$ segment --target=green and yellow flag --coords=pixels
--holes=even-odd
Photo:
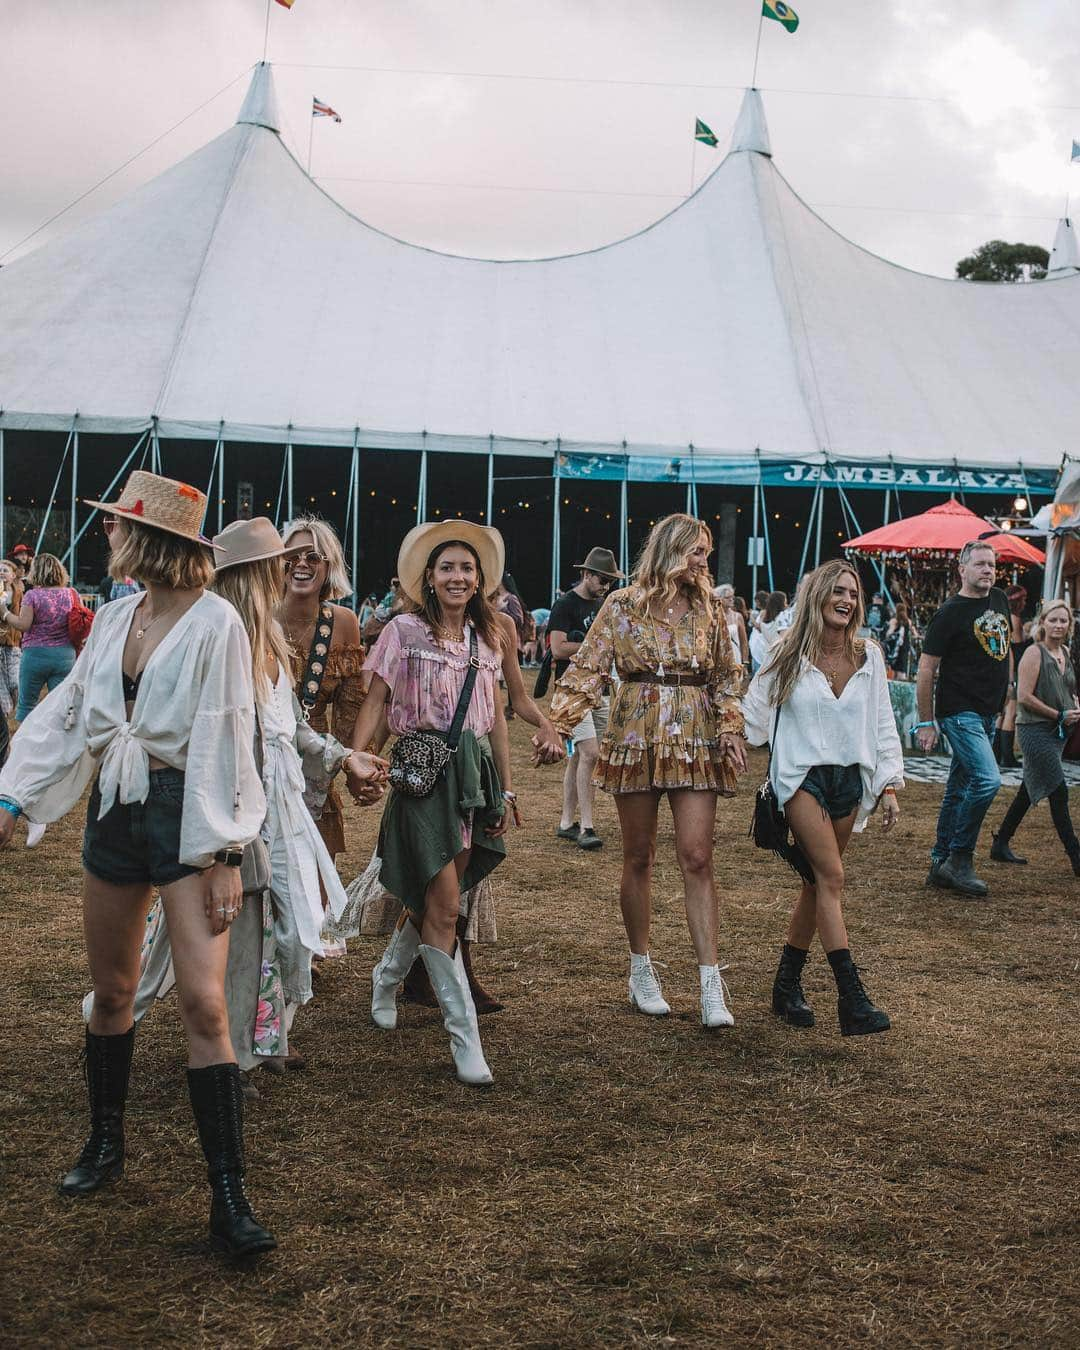
[[[719,144],[717,138],[708,125],[699,119],[696,119],[695,126],[694,139],[703,143],[711,147],[715,147]]]
[[[798,28],[799,18],[792,8],[782,0],[763,0],[762,15],[781,23],[787,31],[793,32]]]

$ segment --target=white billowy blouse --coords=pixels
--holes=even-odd
[[[234,607],[208,591],[183,615],[150,656],[142,675],[129,721],[121,686],[123,651],[135,609],[146,600],[143,593],[110,602],[97,612],[87,643],[66,680],[29,714],[12,739],[10,758],[0,774],[0,795],[17,803],[32,822],[53,822],[71,810],[98,771],[102,817],[117,800],[124,805],[147,800],[150,756],[185,774],[179,862],[190,867],[209,867],[217,850],[248,844],[258,834],[267,806],[254,755],[254,704],[249,641]]]
[[[886,786],[904,787],[903,753],[892,710],[883,655],[877,644],[868,640],[864,663],[852,676],[838,697],[834,694],[824,673],[805,659],[801,674],[781,711],[770,766],[770,777],[781,808],[798,789],[811,769],[820,765],[859,765],[863,791],[855,829],[862,829]],[[773,703],[773,677],[767,666],[755,675],[743,700],[747,740],[755,746],[771,742],[777,711]]]

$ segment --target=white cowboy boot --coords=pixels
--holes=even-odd
[[[453,1059],[458,1080],[469,1085],[487,1085],[493,1083],[493,1076],[484,1058],[479,1035],[476,1012],[465,973],[459,946],[452,957],[436,948],[421,943],[419,950],[443,1014],[444,1025],[450,1036]]]
[[[645,1014],[655,1016],[663,1016],[670,1014],[670,1007],[663,997],[658,979],[648,954],[642,955],[630,954],[629,999],[633,1008]]]
[[[372,972],[372,994],[371,1013],[373,1022],[381,1029],[392,1030],[396,1028],[397,1018],[396,996],[398,987],[409,971],[418,953],[420,946],[420,934],[415,924],[408,919],[404,924],[396,928],[382,956]]]
[[[726,987],[720,972],[728,967],[712,966],[699,966],[701,986],[701,1017],[702,1025],[709,1028],[734,1026],[734,1017],[726,1002]]]

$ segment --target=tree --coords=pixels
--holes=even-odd
[[[982,245],[971,255],[960,260],[956,265],[957,278],[974,281],[1018,282],[1045,278],[1049,257],[1048,251],[1040,246],[1020,243],[1010,243],[1000,240],[992,240]]]

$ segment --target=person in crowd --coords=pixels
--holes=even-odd
[[[21,634],[16,627],[0,622],[0,713],[5,719],[11,716],[17,706],[21,652]],[[7,559],[0,561],[0,612],[5,609],[17,616],[20,612],[24,591],[19,568]]]
[[[199,532],[206,505],[204,494],[186,484],[139,470],[130,475],[118,502],[88,502],[105,513],[114,576],[137,576],[147,591],[104,607],[70,675],[23,721],[0,779],[0,846],[8,843],[18,814],[40,821],[57,821],[76,804],[93,779],[83,846],[83,912],[95,1007],[86,1034],[86,1072],[92,1128],[82,1153],[60,1184],[65,1196],[89,1195],[120,1176],[124,1165],[124,1116],[134,1038],[133,1005],[142,936],[154,886],[159,889],[168,918],[182,1019],[188,1042],[188,1089],[211,1185],[210,1236],[232,1255],[250,1255],[274,1248],[276,1240],[254,1217],[245,1193],[241,1082],[229,1035],[224,986],[229,926],[240,910],[242,849],[257,835],[267,807],[253,753],[254,701],[249,640],[233,607],[205,589],[213,575],[209,544]]]
[[[937,745],[939,726],[951,746],[952,762],[939,814],[927,885],[978,898],[988,895],[988,886],[974,871],[973,856],[982,822],[1002,782],[992,747],[994,724],[1004,702],[1011,679],[1011,613],[1005,594],[994,586],[997,557],[987,540],[966,542],[959,554],[960,589],[937,610],[927,627],[918,668],[916,694],[919,721],[915,728],[917,744],[927,754]]]
[[[913,626],[906,603],[899,601],[886,627],[882,643],[884,649],[889,678],[905,680],[910,679],[910,670],[913,647]]]
[[[753,605],[750,610],[750,626],[756,625],[757,621],[767,602],[770,592],[764,589],[761,589],[755,592]]]
[[[776,619],[777,631],[782,632],[793,625],[795,620],[800,591],[807,574],[803,574],[797,582],[789,603]]]
[[[405,904],[411,918],[397,929],[373,973],[372,1012],[377,1024],[394,1025],[396,989],[418,954],[422,958],[443,1015],[458,1079],[473,1086],[491,1084],[457,934],[461,893],[479,885],[505,858],[504,834],[517,800],[512,787],[507,737],[492,735],[504,720],[498,682],[506,637],[490,601],[505,568],[503,540],[497,530],[460,520],[419,524],[405,536],[398,554],[398,574],[413,611],[392,617],[369,656],[370,687],[354,729],[352,764],[365,768],[381,764],[370,751],[383,718],[398,739],[393,751],[401,774],[387,801],[380,828],[381,885]],[[432,733],[443,739],[459,726],[458,746],[425,796],[403,790],[416,782],[417,766]]]
[[[22,569],[23,577],[27,575],[34,560],[34,549],[24,543],[18,543],[12,550],[12,560]]]
[[[374,613],[363,626],[362,635],[365,648],[369,649],[378,638],[390,619],[407,608],[408,601],[401,589],[399,578],[395,577],[391,580],[390,589],[376,607]]]
[[[732,645],[741,665],[748,666],[750,657],[748,637],[745,622],[735,603],[736,598],[733,586],[729,583],[722,583],[714,588],[713,595],[723,608],[725,621],[727,625]]]
[[[620,680],[597,761],[596,783],[614,795],[622,836],[623,861],[620,901],[630,952],[629,999],[633,1008],[653,1016],[671,1012],[650,957],[651,889],[660,799],[666,794],[674,822],[676,852],[684,883],[687,919],[699,969],[702,1024],[710,1028],[733,1025],[718,962],[718,904],[712,863],[717,794],[733,795],[736,773],[746,768],[739,700],[743,670],[731,642],[724,609],[713,600],[707,566],[713,540],[704,522],[681,512],[659,520],[646,538],[631,585],[609,595],[557,683],[550,716],[556,730],[568,735],[587,711],[599,707],[613,665]]]
[[[67,571],[54,555],[43,552],[33,560],[19,610],[0,607],[0,624],[20,632],[22,655],[20,663],[19,694],[16,718],[22,722],[37,703],[43,688],[50,692],[65,679],[75,662],[76,653],[68,632],[68,617],[76,598]]]
[[[515,632],[515,648],[519,665],[523,657],[527,628],[526,611],[513,577],[509,572],[505,572],[493,598],[493,604],[497,612],[507,616],[512,622]],[[514,717],[515,709],[508,697],[505,713],[508,721]]]
[[[302,516],[286,525],[283,535],[286,550],[284,596],[276,613],[292,652],[295,688],[305,722],[320,735],[330,734],[343,745],[350,746],[356,718],[364,697],[364,651],[355,613],[336,602],[352,591],[339,537],[326,521],[314,516]],[[344,815],[337,787],[331,781],[323,792],[309,787],[307,802],[330,857],[335,860],[345,849]],[[338,943],[323,944],[326,955],[342,955],[345,949]]]
[[[857,636],[864,620],[861,580],[848,562],[837,560],[825,563],[804,579],[795,623],[783,635],[752,682],[743,703],[747,739],[753,745],[771,744],[770,779],[777,801],[814,878],[803,882],[791,915],[772,994],[773,1011],[793,1027],[812,1027],[815,1018],[802,990],[802,973],[815,933],[821,941],[837,986],[839,1027],[844,1036],[888,1031],[890,1018],[870,1000],[852,958],[843,912],[844,854],[853,830],[861,830],[880,803],[884,830],[892,829],[900,815],[895,791],[904,786],[903,753],[892,712],[884,659],[878,643]]]
[[[871,603],[866,609],[866,626],[871,637],[879,644],[883,646],[883,637],[889,617],[889,605],[884,592],[874,592]]]
[[[582,709],[583,715],[568,733],[572,748],[564,773],[562,813],[555,834],[588,852],[600,848],[604,844],[594,827],[595,790],[593,779],[599,751],[599,740],[606,730],[610,704],[605,691],[597,702]],[[604,597],[617,580],[624,579],[611,550],[595,546],[577,567],[579,578],[577,584],[563,592],[554,602],[548,622],[548,639],[556,680],[564,675],[570,662],[581,646]]]
[[[378,602],[378,596],[373,592],[366,596],[360,607],[357,617],[361,634],[369,621],[374,617]]]
[[[785,593],[781,591],[767,592],[754,624],[749,640],[749,647],[753,673],[763,665],[780,635],[778,620],[787,605],[787,598]]]
[[[995,757],[1001,768],[1015,768],[1019,765],[1015,757],[1015,740],[1017,720],[1017,680],[1020,662],[1030,642],[1030,638],[1025,638],[1023,616],[1028,597],[1026,589],[1019,585],[1010,585],[1005,592],[1009,606],[1013,677],[1010,681],[1008,693],[994,740]]]
[[[1063,600],[1048,600],[1041,605],[1036,627],[1036,639],[1024,652],[1019,662],[1017,728],[1023,761],[1023,781],[993,838],[990,857],[997,862],[1019,864],[1028,861],[1013,852],[1010,842],[1031,805],[1048,798],[1053,822],[1076,876],[1080,876],[1080,846],[1071,819],[1062,761],[1065,740],[1080,718],[1076,679],[1068,652],[1075,624],[1071,610]]]

